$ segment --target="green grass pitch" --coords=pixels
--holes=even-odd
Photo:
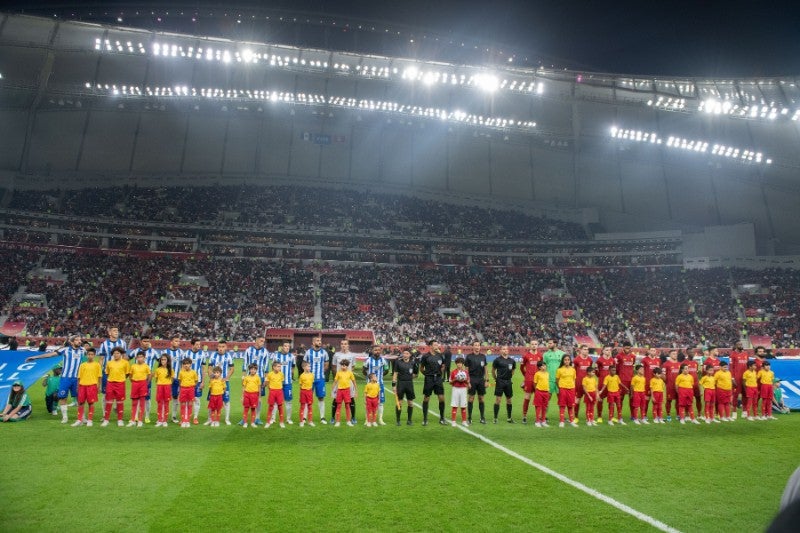
[[[421,409],[414,409],[415,426],[394,426],[394,397],[387,395],[385,427],[300,427],[244,429],[238,426],[145,428],[99,427],[99,408],[92,428],[74,428],[60,424],[60,418],[44,413],[43,392],[34,387],[34,418],[24,423],[0,425],[0,454],[4,474],[0,489],[0,531],[149,531],[220,530],[251,531],[277,530],[406,531],[453,530],[502,531],[654,531],[653,527],[542,472],[456,428],[435,424],[421,427]],[[540,429],[520,424],[522,393],[517,385],[514,400],[515,425],[506,424],[503,407],[499,424],[491,424],[491,403],[487,403],[488,426],[475,424],[471,429],[497,443],[681,531],[762,531],[775,514],[784,484],[800,459],[800,415],[781,416],[775,421],[707,425],[615,426]],[[241,411],[238,375],[232,380],[232,418],[238,420]],[[358,417],[364,421],[363,398],[358,398]],[[557,420],[557,408],[552,403],[549,420]],[[75,408],[70,408],[70,423],[75,419]],[[207,417],[204,400],[200,420]],[[294,420],[299,411],[295,394]]]

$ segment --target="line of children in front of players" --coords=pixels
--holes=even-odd
[[[671,421],[671,404],[675,400],[678,421],[698,423],[694,408],[706,423],[735,420],[738,391],[742,393],[743,416],[749,420],[772,419],[773,390],[778,384],[767,360],[762,357],[747,361],[738,378],[717,356],[715,348],[709,349],[701,369],[697,361],[678,362],[675,350],[664,363],[651,353],[638,364],[628,345],[614,358],[607,347],[595,361],[588,354],[588,348],[580,345],[576,358],[564,354],[554,373],[534,349],[522,357],[524,401],[522,422],[526,424],[529,405],[533,399],[536,427],[548,427],[547,408],[553,395],[557,397],[560,426],[577,426],[581,400],[585,405],[585,421],[590,427],[602,423],[603,400],[609,405],[609,424],[626,424],[622,414],[622,399],[628,394],[631,419],[636,424],[648,424],[647,410],[651,409],[653,423]],[[112,409],[116,407],[117,425],[124,425],[123,417],[126,383],[130,379],[131,417],[128,426],[141,426],[149,421],[151,391],[155,387],[158,418],[156,426],[167,426],[172,404],[172,421],[186,427],[198,423],[201,401],[207,381],[208,418],[204,424],[219,427],[223,411],[226,424],[230,425],[230,379],[236,354],[228,351],[224,341],[213,354],[200,350],[199,341],[192,340],[192,350],[180,351],[178,338],[161,354],[149,347],[149,339],[142,339],[140,348],[127,355],[124,345],[114,346],[100,364],[92,347],[79,348],[80,341],[73,337],[74,344],[63,351],[53,352],[29,359],[63,355],[63,367],[78,368],[75,376],[61,376],[58,391],[63,423],[67,422],[66,400],[69,393],[78,400],[78,417],[72,426],[91,425],[99,388],[104,396],[103,427],[110,423]],[[259,427],[262,405],[267,404],[267,428],[277,420],[281,427],[292,423],[292,369],[296,361],[285,343],[283,349],[271,354],[263,346],[263,341],[243,354],[242,427]],[[478,367],[470,357],[457,357],[457,367],[448,378],[452,386],[451,425],[456,423],[457,410],[461,408],[462,424],[471,425],[473,400],[478,395],[481,422],[485,424],[483,398],[488,380],[488,368],[478,346],[478,356],[484,360]],[[300,377],[300,425],[313,425],[313,399],[316,395],[321,422],[326,425],[324,373],[330,363],[320,341],[307,351]],[[362,368],[368,382],[364,389],[367,426],[382,425],[385,395],[383,379],[390,365],[377,346]],[[356,389],[352,363],[348,358],[337,360],[333,391],[334,402],[331,423],[340,425],[343,410],[346,424],[354,426]],[[507,397],[507,421],[512,423],[511,404],[512,390],[496,372],[496,362],[491,375],[496,382],[494,420],[496,424],[502,396]],[[429,388],[426,374],[425,408],[432,391],[440,397],[440,421],[444,421],[442,383]],[[508,360],[512,376],[517,362],[507,355],[507,347],[497,359]],[[405,394],[409,424],[415,398]],[[396,399],[397,422],[399,426],[402,397]],[[315,353],[321,356],[322,365],[314,360]],[[80,362],[76,367],[74,359],[80,353]],[[423,412],[423,423],[427,423],[427,412]]]

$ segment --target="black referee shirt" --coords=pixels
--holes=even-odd
[[[498,357],[493,361],[493,367],[496,371],[496,379],[499,381],[510,381],[512,377],[512,374],[516,366],[516,361],[510,357],[506,358]]]
[[[414,377],[414,374],[418,373],[418,367],[415,361],[411,359],[407,362],[400,358],[395,361],[394,370],[398,375],[398,381],[413,381]]]
[[[477,354],[471,353],[466,356],[466,364],[470,377],[471,381],[480,380],[485,379],[486,357],[484,354]]]
[[[440,354],[427,354],[421,358],[421,365],[423,368],[423,372],[426,377],[441,377],[441,368],[443,364],[443,356]]]

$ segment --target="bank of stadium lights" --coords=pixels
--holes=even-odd
[[[135,44],[131,41],[122,41],[116,40],[112,42],[110,39],[101,40],[100,38],[96,38],[94,46],[95,50],[101,51],[103,50],[112,52],[116,51],[122,53],[127,52],[131,54],[145,54],[146,50],[143,43],[139,42]]]
[[[526,131],[535,129],[536,121],[522,121],[505,117],[489,117],[457,110],[411,105],[388,101],[352,98],[311,93],[295,93],[280,91],[209,88],[196,88],[183,85],[177,86],[146,86],[142,88],[133,86],[109,84],[96,84],[86,83],[85,87],[93,92],[113,96],[186,97],[235,100],[260,100],[272,102],[294,103],[310,105],[326,105],[343,108],[394,113],[410,116],[502,129],[512,129]]]
[[[684,98],[680,98],[666,97],[660,96],[655,100],[648,100],[647,105],[650,106],[665,110],[683,110],[686,106],[686,102]]]
[[[772,159],[764,158],[764,153],[720,144],[712,144],[706,141],[689,139],[670,135],[665,141],[655,132],[649,132],[641,130],[625,129],[612,126],[609,131],[612,138],[629,141],[659,145],[663,145],[670,149],[680,149],[691,152],[704,153],[709,153],[713,156],[729,158],[743,163],[766,164],[772,164]]]
[[[699,102],[698,110],[707,114],[724,115],[746,118],[775,120],[780,116],[787,116],[791,110],[785,107],[779,108],[772,104],[768,105],[739,105],[727,100],[721,101],[711,98]]]

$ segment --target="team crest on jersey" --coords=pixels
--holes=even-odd
[[[410,373],[408,374],[413,374],[413,368],[409,368],[408,372]]]
[[[486,366],[485,365],[485,364],[482,360],[480,363],[481,368],[482,367]]]

